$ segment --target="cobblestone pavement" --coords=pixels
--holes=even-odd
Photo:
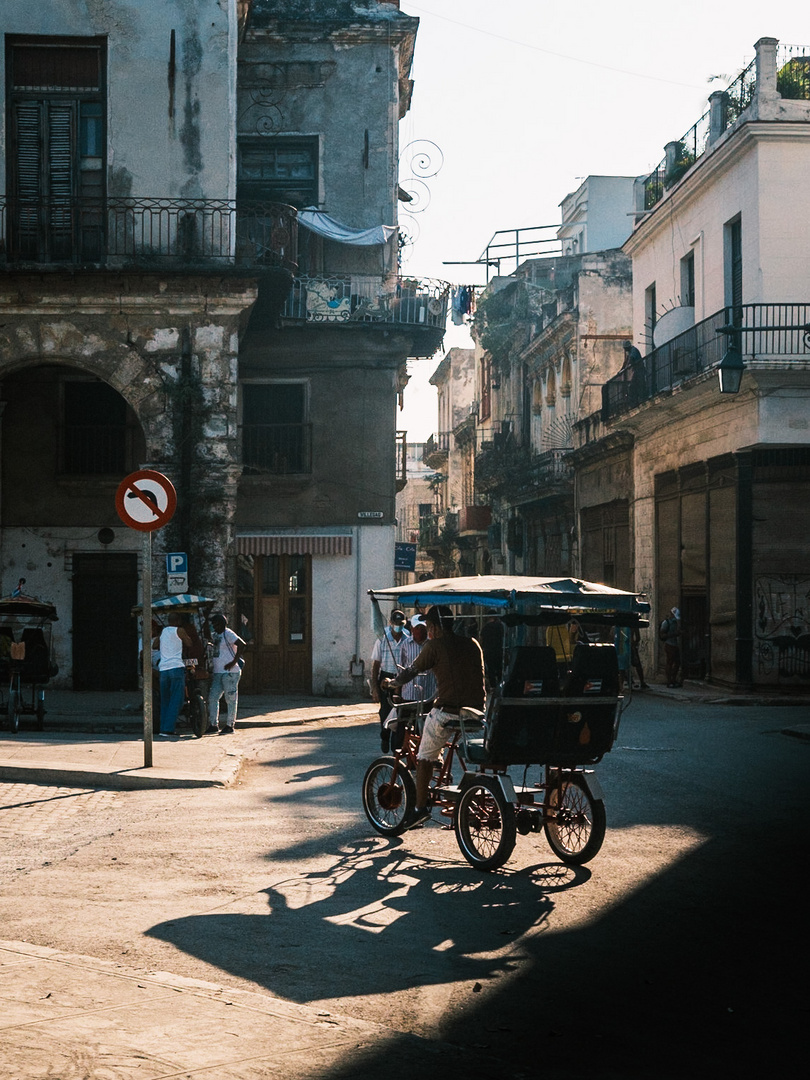
[[[48,835],[56,824],[61,828],[75,818],[110,808],[120,796],[119,792],[82,788],[46,786],[26,783],[0,783],[0,836],[10,837],[16,834],[35,835]]]

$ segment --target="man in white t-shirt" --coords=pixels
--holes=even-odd
[[[235,726],[238,700],[238,686],[242,668],[241,655],[246,643],[228,626],[224,615],[217,613],[211,617],[214,652],[208,702],[209,710],[209,731],[217,731],[221,734],[233,734]],[[227,708],[227,716],[222,726],[219,726],[219,701],[224,695]]]

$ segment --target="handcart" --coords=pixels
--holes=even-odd
[[[183,627],[192,639],[193,645],[190,651],[184,647],[184,661],[186,670],[185,695],[179,718],[181,723],[187,723],[196,739],[202,737],[208,726],[207,681],[210,677],[213,648],[210,641],[211,634],[209,620],[211,611],[215,603],[214,599],[194,594],[176,594],[152,600],[152,624],[148,638],[158,635],[168,623],[168,614],[177,614],[184,618]],[[159,700],[159,672],[153,668],[153,701],[156,705]],[[155,706],[152,726],[158,730],[159,710]],[[142,604],[132,608],[132,614],[140,617],[142,613]]]
[[[485,711],[463,707],[456,722],[447,725],[447,742],[431,787],[429,805],[452,825],[462,854],[473,867],[487,871],[503,866],[513,852],[518,834],[543,833],[553,851],[565,864],[580,865],[592,859],[601,848],[606,829],[604,797],[593,767],[613,747],[627,698],[621,693],[617,649],[611,641],[591,639],[610,636],[617,630],[648,625],[649,605],[643,596],[580,580],[490,575],[472,578],[439,579],[369,592],[377,613],[380,601],[424,611],[433,604],[451,605],[457,617],[477,625],[482,617],[497,615],[505,625],[503,680],[489,691]],[[420,733],[420,710],[400,705],[406,728],[402,749],[374,760],[365,773],[362,792],[364,809],[373,828],[384,835],[399,835],[410,827],[415,801],[414,776]]]
[[[49,680],[59,672],[52,658],[52,625],[58,618],[54,605],[22,593],[21,589],[25,582],[21,579],[20,584],[12,595],[0,599],[0,712],[6,715],[12,732],[19,732],[21,716],[34,715],[36,730],[43,730],[45,713],[45,687]]]

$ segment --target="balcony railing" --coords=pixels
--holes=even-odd
[[[328,277],[300,276],[296,278],[282,313],[283,318],[312,323],[399,323],[445,330],[449,287],[445,282],[429,280],[399,279],[388,287],[380,276],[351,275]]]
[[[273,204],[238,204],[228,200],[144,198],[122,198],[94,199],[80,198],[21,200],[0,198],[0,267],[13,268],[52,266],[122,268],[174,267],[182,269],[208,264],[295,268],[297,253],[297,217],[294,208]]]
[[[311,458],[312,424],[245,424],[242,429],[242,457],[245,474],[263,473],[273,475],[307,474],[311,472]]]
[[[644,210],[650,210],[662,199],[664,195],[707,150],[710,142],[715,140],[738,120],[742,114],[754,104],[757,92],[757,59],[754,59],[723,92],[710,98],[717,101],[682,138],[670,144],[671,149],[665,158],[644,180]],[[776,50],[776,85],[768,85],[773,75],[766,76],[764,90],[773,89],[785,100],[810,100],[810,49],[801,46],[779,45]]]
[[[602,388],[604,422],[628,411],[695,376],[712,369],[719,363],[728,345],[727,336],[717,333],[720,328],[732,324],[739,332],[733,336],[746,364],[793,361],[810,362],[810,304],[754,304],[723,309],[667,342],[609,380]]]

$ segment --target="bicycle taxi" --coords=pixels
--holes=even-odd
[[[34,715],[36,730],[43,730],[45,713],[45,685],[58,671],[51,654],[52,625],[58,618],[54,604],[21,593],[24,578],[12,595],[0,599],[0,710],[7,715],[12,733],[18,732],[21,716]]]
[[[462,709],[457,723],[448,727],[448,739],[431,785],[429,804],[453,828],[462,853],[472,866],[485,871],[501,867],[513,853],[517,836],[543,832],[554,853],[567,865],[583,865],[600,851],[607,827],[603,791],[592,768],[614,745],[622,712],[629,698],[621,691],[616,645],[607,640],[617,629],[648,626],[649,605],[640,595],[581,580],[492,575],[468,578],[436,579],[412,585],[369,591],[376,614],[381,601],[422,612],[435,603],[455,608],[460,632],[484,616],[498,615],[504,626],[503,676],[499,684],[489,689],[485,711]],[[408,829],[415,802],[414,772],[424,705],[411,702],[397,706],[389,722],[406,724],[401,749],[372,761],[363,779],[362,800],[370,825],[382,835],[396,836]],[[572,626],[581,640],[572,640]]]

